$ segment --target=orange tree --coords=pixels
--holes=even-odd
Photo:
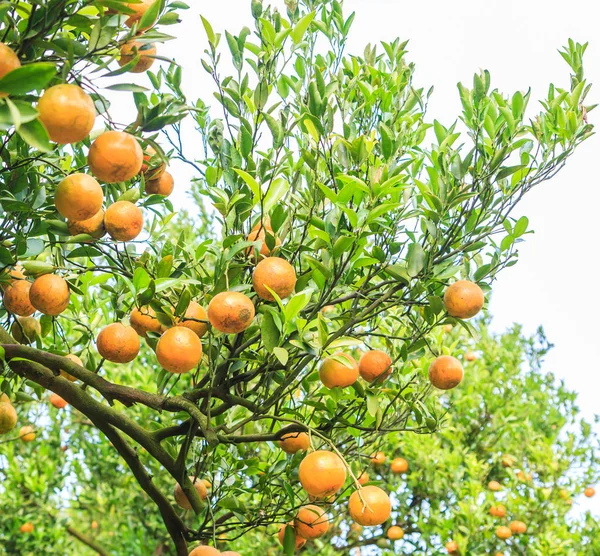
[[[287,0],[285,16],[255,0],[250,5],[256,31],[219,34],[202,18],[209,45],[201,64],[214,80],[213,110],[205,98],[190,102],[181,90],[182,71],[174,62],[155,71],[165,24],[176,23],[183,2],[60,1],[1,3],[2,16],[2,220],[0,255],[5,326],[0,332],[3,359],[1,421],[7,440],[43,441],[44,411],[36,421],[36,404],[49,390],[93,428],[94,443],[105,436],[146,495],[153,500],[179,555],[188,553],[188,542],[239,538],[250,530],[293,519],[309,498],[345,508],[356,522],[375,527],[388,519],[392,507],[387,492],[375,485],[361,486],[360,471],[384,436],[405,432],[430,433],[438,429],[446,410],[431,391],[456,387],[464,376],[460,361],[430,341],[437,327],[455,323],[472,332],[468,319],[478,313],[498,271],[517,262],[517,245],[527,231],[528,220],[510,215],[527,190],[553,176],[590,132],[582,63],[585,46],[571,42],[561,53],[573,71],[567,88],[551,87],[539,115],[525,119],[530,92],[506,96],[491,88],[488,71],[475,75],[472,88],[458,85],[463,108],[459,121],[447,126],[426,120],[427,92],[413,83],[414,66],[405,60],[406,43],[396,41],[366,48],[362,56],[345,55],[344,48],[352,23],[338,1]],[[167,198],[175,184],[165,165],[173,158],[194,168],[193,195],[203,209],[177,219]],[[97,86],[97,75],[109,77],[107,90],[132,91],[137,112],[131,123],[113,121],[107,92]],[[311,523],[311,509],[280,532],[286,553],[321,532],[323,523]],[[146,72],[152,88],[123,82],[126,72]],[[195,124],[198,150],[184,139],[183,118]],[[268,441],[279,441],[290,457],[262,450]],[[223,53],[231,57],[234,75],[221,74]],[[79,478],[94,467],[82,459]]]

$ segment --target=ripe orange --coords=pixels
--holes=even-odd
[[[70,300],[70,293],[68,284],[62,277],[54,274],[45,274],[35,279],[31,287],[29,294],[31,304],[39,311],[47,315],[56,316],[63,312],[69,304]]]
[[[34,528],[34,525],[30,522],[26,522],[20,526],[19,531],[22,533],[29,533],[33,532]]]
[[[516,475],[519,480],[523,482],[532,480],[532,474],[530,473],[526,473],[522,470],[519,470]]]
[[[26,280],[15,280],[5,288],[3,299],[4,306],[8,312],[20,316],[30,316],[35,312],[35,308],[31,303],[29,295],[31,287],[31,283]]]
[[[27,443],[31,442],[35,439],[36,435],[33,426],[28,425],[20,428],[19,432],[19,436],[22,441]]]
[[[329,528],[329,521],[325,511],[321,508],[315,505],[307,505],[300,509],[294,521],[294,527],[298,535],[305,539],[313,539],[318,538],[326,534]]]
[[[458,544],[456,541],[452,540],[447,543],[446,543],[445,547],[448,553],[451,554],[458,552],[459,548]]]
[[[336,453],[323,450],[317,450],[305,456],[299,466],[298,472],[300,481],[305,491],[310,495],[316,498],[325,498],[332,494],[336,493],[344,484],[346,479],[346,467],[344,462]]]
[[[2,272],[2,277],[5,281],[0,282],[0,289],[3,291],[11,284],[15,283],[16,281],[26,279],[26,277],[23,271],[23,267],[17,263],[12,269],[8,267],[4,268]],[[3,276],[8,273],[8,278]]]
[[[372,485],[363,487],[359,490],[354,492],[350,497],[348,506],[350,515],[353,520],[363,526],[373,526],[382,524],[391,516],[391,503],[389,497],[381,488]]]
[[[135,59],[139,54],[139,58],[136,64],[131,68],[128,71],[132,73],[142,73],[148,70],[154,63],[157,50],[155,44],[151,43],[136,41],[128,41],[120,48],[120,57],[118,61],[119,66],[123,67]]]
[[[161,195],[167,197],[171,194],[174,188],[174,180],[172,175],[169,172],[165,171],[158,177],[145,182],[145,192],[149,194],[156,194]]]
[[[115,131],[107,131],[98,136],[90,147],[88,155],[88,163],[90,171],[100,180],[110,183],[114,183],[126,181],[137,175],[141,170],[143,159],[143,153],[141,147],[135,137],[125,132]]]
[[[463,368],[460,362],[455,357],[445,355],[437,358],[432,362],[429,368],[429,378],[434,387],[439,389],[446,390],[454,388],[462,381],[464,374]]]
[[[445,324],[443,328],[444,332],[448,333],[452,331],[453,327],[453,325],[451,324]]]
[[[199,546],[192,550],[189,554],[189,556],[222,556],[220,551],[212,547],[202,545],[204,546]]]
[[[156,355],[159,363],[166,371],[176,374],[180,374],[185,373],[197,367],[202,357],[202,345],[200,340],[196,334],[188,328],[176,326],[165,331],[160,338],[156,347]]]
[[[444,295],[444,305],[449,315],[463,319],[468,319],[476,315],[482,309],[484,302],[484,297],[483,292],[479,286],[472,282],[464,280],[459,280],[447,288]]]
[[[39,100],[37,108],[40,120],[46,129],[51,140],[60,144],[66,144],[80,142],[88,136],[94,125],[96,114],[96,110],[92,98],[77,85],[67,84],[59,84],[47,89]]]
[[[494,516],[495,517],[501,517],[501,518],[506,516],[507,511],[505,506],[501,504],[497,505],[490,508],[490,515]]]
[[[59,213],[64,217],[71,220],[86,220],[93,217],[101,210],[104,197],[102,189],[100,185],[92,176],[82,173],[76,173],[70,175],[61,181],[55,190],[54,203]]]
[[[191,510],[192,506],[180,485],[177,483],[174,489],[174,495],[176,503],[182,508],[187,510]],[[198,478],[194,482],[194,476],[190,476],[190,481],[192,481],[193,485],[202,501],[207,498],[208,494],[206,486],[203,480]]]
[[[275,247],[281,245],[281,242],[277,236],[275,236],[268,219],[265,219],[261,224],[260,220],[252,229],[247,238],[248,241],[260,241],[259,255],[263,257],[269,256],[271,252],[266,242],[266,238],[267,234],[274,237],[275,243]],[[254,252],[254,248],[250,248],[248,252]]]
[[[509,525],[510,531],[514,534],[523,534],[527,531],[527,527],[525,523],[521,521],[515,520],[516,521],[512,521]]]
[[[184,315],[183,319],[177,322],[176,325],[191,329],[200,339],[204,336],[208,330],[208,315],[204,308],[195,301],[191,301],[188,306]]]
[[[509,455],[504,455],[502,458],[502,465],[505,467],[512,467],[516,461],[516,460],[513,456]]]
[[[362,485],[363,485],[369,482],[370,478],[367,472],[365,471],[363,471],[358,477],[357,479],[359,484]]]
[[[584,495],[589,498],[593,497],[595,494],[595,489],[592,487],[587,487],[584,491]]]
[[[97,521],[93,520],[91,523],[91,528],[95,530],[96,529],[98,529],[99,525]]]
[[[0,41],[0,78],[4,77],[7,74],[15,69],[21,67],[20,61],[16,53],[5,44]],[[0,92],[0,98],[8,96],[8,93]]]
[[[393,473],[400,474],[408,472],[409,466],[408,461],[403,458],[399,457],[393,459],[391,463],[391,469]]]
[[[360,525],[356,523],[352,523],[350,526],[350,528],[351,532],[357,535],[360,535],[363,529],[364,528]]]
[[[91,236],[95,239],[100,239],[105,235],[106,231],[104,224],[104,219],[105,213],[103,209],[100,210],[90,218],[83,220],[68,220],[67,222],[68,230],[71,235],[87,234]]]
[[[68,354],[64,356],[66,357],[65,358],[79,365],[80,366],[85,368],[85,366],[82,361],[77,355],[72,354]],[[60,375],[72,382],[78,380],[74,376],[63,370],[60,370]]]
[[[561,489],[559,492],[559,494],[560,498],[565,499],[567,499],[569,495],[569,494],[566,489]]]
[[[128,201],[117,201],[109,206],[106,211],[104,218],[104,225],[111,238],[117,241],[130,241],[136,238],[140,233],[143,227],[143,214],[141,209],[134,204]]]
[[[381,451],[378,451],[370,455],[372,464],[377,465],[383,465],[387,459],[385,454]]]
[[[334,353],[335,358],[331,357],[324,359],[319,368],[319,376],[322,383],[329,389],[336,387],[344,388],[355,383],[359,375],[359,370],[357,362],[348,354],[341,352]],[[348,362],[348,364],[342,363],[336,360],[340,358]]]
[[[497,528],[495,533],[498,538],[504,540],[508,539],[512,536],[512,532],[511,531],[508,527],[504,526],[501,526]]]
[[[304,432],[300,432],[298,433],[289,433],[284,435],[278,442],[281,449],[288,454],[294,454],[300,451],[306,451],[310,446],[310,439],[308,434]]]
[[[284,546],[284,541],[286,528],[290,527],[294,531],[295,537],[295,546],[296,550],[302,547],[306,543],[306,539],[305,539],[298,535],[292,523],[285,524],[287,525],[282,525],[278,534],[278,538],[281,545]]]
[[[392,373],[392,360],[388,354],[380,350],[371,350],[366,352],[360,357],[359,364],[359,372],[361,377],[365,380],[370,383],[379,378],[378,382],[380,382]]]
[[[503,487],[502,486],[498,481],[493,480],[488,483],[488,489],[491,491],[496,492],[502,490]]]
[[[209,480],[205,479],[202,480],[207,489],[208,489],[212,488],[212,484]]]
[[[470,351],[465,354],[465,360],[471,362],[476,360],[477,358],[477,354],[471,351]]]
[[[211,301],[208,307],[208,317],[211,324],[216,330],[225,333],[239,333],[250,327],[255,315],[255,309],[251,300],[245,295],[239,292],[231,291],[218,293]]]
[[[33,317],[18,317],[13,323],[11,327],[11,334],[16,341],[22,344],[28,344],[34,341],[37,335],[41,335],[41,326],[38,320]]]
[[[0,401],[0,434],[4,434],[12,430],[16,426],[18,418],[16,411],[10,401],[6,398],[7,401]]]
[[[148,145],[143,151],[143,161],[140,173],[141,172],[145,176],[146,180],[153,180],[159,178],[166,170],[166,163],[151,145]]]
[[[141,0],[141,2],[133,3],[128,3],[127,6],[129,9],[134,11],[135,13],[129,15],[125,23],[130,29],[134,24],[134,23],[138,22],[144,14],[153,3],[154,0]],[[138,31],[143,31],[150,27],[142,28],[138,29]]]
[[[67,404],[66,400],[54,393],[50,396],[49,400],[52,405],[56,408],[59,409],[63,409]]]
[[[156,317],[155,311],[149,306],[144,306],[139,309],[136,308],[132,311],[129,318],[131,327],[136,331],[139,336],[146,337],[148,332],[154,332],[159,334],[162,332],[162,328],[161,324]]]
[[[119,322],[110,324],[103,329],[99,334],[96,341],[98,351],[103,358],[115,363],[126,363],[134,360],[138,354],[140,347],[140,340],[135,330],[130,326],[125,326]]]
[[[393,541],[402,539],[404,535],[404,531],[398,526],[391,526],[387,531],[387,538]]]
[[[252,275],[253,287],[260,298],[269,301],[274,301],[275,299],[269,289],[274,291],[280,299],[285,299],[293,293],[296,283],[296,274],[292,265],[283,259],[278,257],[266,257],[258,263]]]

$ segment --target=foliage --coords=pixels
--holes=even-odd
[[[70,307],[58,317],[41,316],[42,331],[33,348],[17,346],[4,330],[0,336],[7,357],[0,389],[33,407],[52,389],[71,404],[69,414],[95,427],[81,432],[65,474],[51,478],[59,484],[73,475],[107,477],[82,502],[92,511],[106,506],[124,511],[118,491],[133,479],[119,474],[124,462],[156,505],[179,554],[187,554],[187,542],[246,537],[247,532],[286,520],[306,498],[296,481],[300,454],[288,459],[257,444],[279,439],[284,432],[310,431],[313,446],[339,450],[355,473],[376,446],[407,431],[428,435],[439,429],[447,414],[446,404],[433,395],[424,371],[433,357],[454,348],[433,343],[441,325],[458,324],[476,336],[471,324],[447,315],[441,298],[448,282],[459,276],[479,283],[486,293],[499,270],[516,262],[518,244],[527,232],[527,218],[513,219],[510,212],[528,190],[554,175],[592,131],[583,102],[589,89],[580,63],[586,46],[571,42],[562,54],[574,72],[568,89],[551,86],[541,113],[529,122],[524,115],[531,93],[506,95],[492,89],[488,72],[475,75],[472,88],[458,85],[464,112],[449,126],[425,120],[429,92],[413,84],[414,65],[406,61],[406,42],[368,46],[362,56],[345,55],[344,48],[352,23],[338,1],[288,0],[286,16],[253,0],[254,34],[246,27],[237,35],[215,33],[208,21],[201,20],[210,44],[201,64],[212,76],[222,117],[213,118],[207,98],[190,102],[182,92],[182,70],[174,63],[148,74],[152,89],[121,82],[139,59],[111,71],[120,44],[144,27],[143,41],[159,42],[171,38],[158,29],[175,21],[182,2],[156,2],[130,31],[122,23],[132,9],[120,0],[1,3],[2,35],[24,63],[17,80],[4,77],[0,88],[11,95],[0,100],[3,223],[0,229],[0,261],[6,269],[21,261],[28,277],[54,271],[67,279],[72,293]],[[137,202],[146,215],[145,240],[126,243],[70,235],[53,202],[56,185],[67,174],[85,169],[90,139],[64,147],[51,144],[34,105],[44,87],[67,81],[79,83],[90,93],[107,128],[124,129],[155,149],[163,159],[180,159],[195,168],[194,199],[211,202],[215,210],[203,208],[199,225],[176,219],[168,198],[144,194],[144,177],[102,186],[107,204],[121,199]],[[163,326],[172,326],[194,300],[204,305],[225,289],[250,294],[258,315],[246,332],[228,336],[211,329],[204,339],[204,359],[194,372],[175,376],[160,368],[153,353],[159,335],[150,333],[135,363],[115,365],[100,359],[93,341],[104,325],[125,319],[134,307],[151,305]],[[320,360],[341,350],[355,354],[370,347],[383,347],[394,360],[394,374],[383,383],[356,383],[350,388],[329,390],[320,383],[317,369]],[[247,239],[252,226],[264,226],[266,247],[293,264],[298,280],[291,298],[267,304],[252,295],[251,274],[261,242]],[[107,97],[97,85],[97,75],[113,78],[107,89],[132,92],[138,112],[132,123],[113,122]],[[181,120],[192,119],[203,147],[198,160],[181,141]],[[187,475],[207,476],[215,485],[210,504],[202,504]],[[175,510],[169,491],[178,481],[194,507],[194,517]],[[146,551],[150,537],[165,551],[161,532],[152,537],[132,530],[123,541]],[[25,405],[19,416],[41,424],[47,416]],[[16,473],[13,446],[3,451],[3,464]],[[221,75],[222,59],[228,49],[235,75]],[[28,489],[37,504],[44,481],[37,480]],[[148,528],[156,532],[156,513],[144,508]],[[73,351],[83,359],[85,368],[60,357]],[[77,384],[55,376],[63,368],[81,381]],[[109,438],[122,460],[109,451],[99,431]],[[136,493],[132,498],[131,517],[141,511]],[[54,429],[47,440],[57,446],[62,433]],[[335,503],[344,503],[352,489],[348,486]]]

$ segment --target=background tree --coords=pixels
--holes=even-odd
[[[516,262],[516,246],[527,231],[528,220],[509,217],[524,193],[560,170],[573,150],[592,133],[583,103],[588,90],[581,65],[585,46],[570,42],[562,54],[574,72],[568,89],[551,87],[541,113],[529,122],[524,117],[530,93],[505,96],[492,89],[487,71],[475,76],[472,89],[458,85],[464,112],[452,126],[425,122],[428,93],[413,84],[414,67],[404,59],[406,43],[397,41],[366,49],[362,56],[347,56],[343,49],[354,17],[344,17],[341,2],[288,1],[285,16],[255,0],[251,6],[256,31],[218,34],[202,19],[210,45],[201,64],[212,75],[221,117],[213,117],[206,98],[190,102],[181,91],[181,69],[174,63],[147,74],[153,90],[122,82],[125,72],[145,72],[157,58],[154,43],[171,38],[159,29],[175,21],[182,2],[61,1],[2,5],[4,50],[10,63],[0,81],[2,122],[2,248],[5,326],[0,335],[5,363],[1,388],[18,407],[19,425],[35,424],[34,442],[62,443],[62,432],[38,433],[49,422],[39,404],[50,390],[68,402],[79,449],[67,458],[69,473],[57,478],[120,475],[124,465],[155,504],[178,554],[188,554],[188,542],[246,539],[246,533],[293,519],[308,497],[297,481],[302,452],[289,457],[265,444],[291,434],[308,442],[310,449],[322,449],[349,482],[306,489],[336,494],[319,505],[345,513],[346,502],[364,512],[367,493],[386,494],[358,484],[363,465],[387,436],[405,432],[431,434],[439,428],[448,410],[433,393],[425,369],[442,351],[432,340],[440,326],[455,323],[474,333],[466,320],[478,311],[497,271]],[[175,216],[167,198],[174,184],[165,166],[169,158],[183,161],[195,168],[194,199],[214,205],[201,224]],[[63,483],[67,520],[77,506],[124,508],[114,493],[132,478],[127,474],[112,482],[95,481],[96,498],[79,497],[77,488]],[[102,71],[116,91],[132,91],[138,114],[129,125],[112,121],[108,99],[95,78]],[[450,281],[464,277],[477,298],[475,311],[460,311],[441,300]],[[384,350],[383,374],[374,381],[357,381],[359,351]],[[180,121],[188,115],[194,122],[203,149],[195,158],[181,139]],[[168,552],[162,537],[132,531],[125,542]],[[3,468],[17,473],[15,444],[2,442]],[[48,512],[39,481],[24,493]],[[226,41],[235,72],[224,77],[220,68]],[[295,530],[282,529],[284,550],[294,552]],[[433,383],[448,387],[461,379],[460,363],[452,363],[456,379]],[[95,469],[107,450],[105,436],[117,453]],[[109,133],[92,130],[96,110]],[[23,429],[7,439],[29,440],[34,434]],[[156,515],[144,508],[150,529],[156,531]],[[23,340],[29,337],[35,346],[18,345],[9,333]],[[66,543],[62,527],[47,532]],[[38,321],[24,321],[37,309],[44,314]],[[423,145],[429,130],[434,144],[428,150]],[[11,407],[5,399],[0,409],[10,418]],[[209,498],[201,479],[211,482]]]

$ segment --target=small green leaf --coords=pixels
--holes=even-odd
[[[14,94],[18,95],[27,93],[33,90],[41,90],[47,85],[57,72],[57,68],[54,64],[46,62],[41,62],[26,65],[11,71],[0,79],[0,91],[10,94]]]

